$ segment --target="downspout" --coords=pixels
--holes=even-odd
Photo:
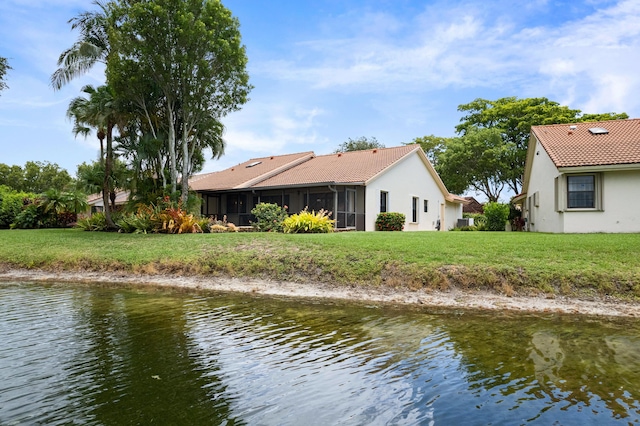
[[[338,221],[337,222],[338,196],[338,192],[335,186],[329,185],[328,186],[329,190],[333,192],[334,194],[334,207],[333,212],[335,216],[334,217],[335,221],[334,222],[334,229],[337,229]]]

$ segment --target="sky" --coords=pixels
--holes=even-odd
[[[453,136],[462,115],[456,108],[477,98],[493,100],[503,97],[544,97],[587,113],[626,112],[632,118],[640,117],[640,0],[531,0],[527,1],[439,0],[222,0],[223,4],[239,19],[242,38],[247,51],[252,89],[249,102],[224,118],[226,150],[221,160],[207,160],[204,172],[221,170],[255,157],[311,151],[319,155],[330,153],[349,138],[373,137],[389,148],[425,135]],[[7,58],[12,69],[5,79],[10,88],[0,92],[0,163],[23,166],[27,161],[54,162],[74,176],[79,164],[97,160],[100,146],[96,137],[73,137],[72,122],[66,118],[67,107],[85,84],[104,85],[104,68],[99,66],[55,92],[48,84],[60,53],[74,43],[79,35],[67,24],[69,19],[96,6],[86,0],[1,0],[0,5],[0,55]]]

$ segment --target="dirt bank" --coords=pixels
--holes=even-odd
[[[583,300],[561,297],[552,298],[542,297],[510,297],[484,292],[463,292],[455,290],[444,292],[411,291],[399,289],[353,286],[340,286],[323,283],[307,284],[256,279],[239,279],[235,278],[164,275],[144,275],[101,272],[56,272],[37,270],[8,269],[0,271],[0,281],[23,281],[56,282],[61,281],[91,283],[118,283],[130,285],[150,285],[186,289],[249,293],[292,297],[336,299],[406,305],[415,305],[467,309],[502,310],[529,312],[549,312],[606,316],[640,317],[640,304],[613,300]]]

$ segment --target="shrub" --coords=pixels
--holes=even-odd
[[[6,187],[2,187],[0,190],[0,228],[9,228],[10,226],[16,219],[23,209],[23,207],[30,203],[35,198],[35,194],[32,194],[10,190]]]
[[[381,231],[401,231],[403,230],[406,219],[405,215],[401,213],[391,212],[383,212],[378,215],[375,224],[376,230]]]
[[[495,202],[491,202],[486,204],[485,203],[484,212],[487,221],[486,226],[487,230],[492,231],[504,231],[506,223],[508,219],[510,210],[509,205]]]
[[[251,210],[251,213],[255,216],[256,221],[252,223],[253,228],[260,232],[282,232],[283,228],[283,222],[288,216],[286,209],[281,207],[276,204],[266,203],[260,203]]]
[[[76,227],[81,229],[85,231],[105,231],[108,229],[104,213],[95,213],[87,218],[81,219],[77,221]]]
[[[316,213],[315,211],[309,212],[306,208],[298,214],[294,214],[286,218],[283,222],[283,231],[286,233],[328,233],[333,231],[335,220],[330,219],[331,213],[322,209]]]

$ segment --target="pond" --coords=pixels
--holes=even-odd
[[[430,308],[397,308],[362,304],[292,300],[255,296],[208,293],[187,294],[155,289],[140,289],[63,284],[1,283],[0,288],[0,425],[65,424],[104,425],[162,424],[181,425],[347,425],[576,424],[627,424],[640,422],[640,320],[614,319],[560,315],[458,311]]]

